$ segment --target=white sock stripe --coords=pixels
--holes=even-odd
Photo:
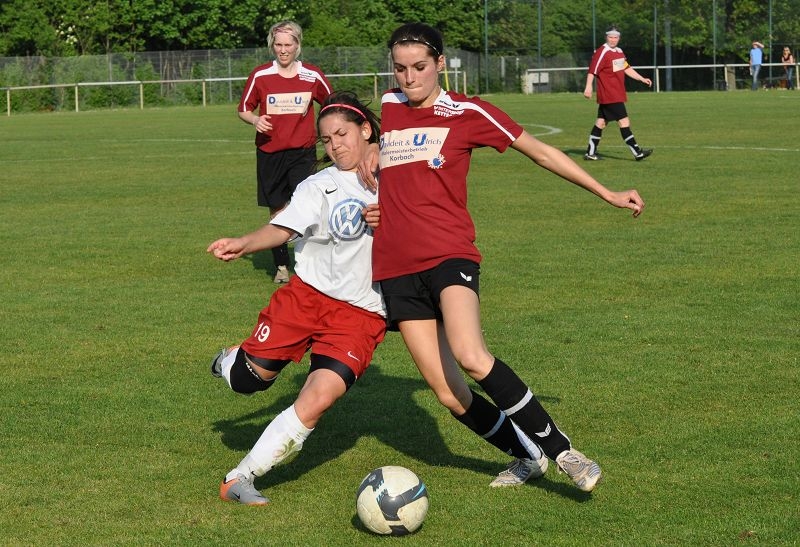
[[[504,411],[507,415],[511,416],[520,410],[530,402],[534,398],[532,393],[529,388],[525,395],[517,404],[512,407],[508,409],[504,409]]]
[[[540,446],[534,442],[523,432],[519,428],[512,420],[512,425],[516,433],[518,438],[523,446],[530,455],[531,459],[538,460],[543,456],[543,452]]]
[[[494,426],[489,432],[482,436],[485,439],[487,439],[496,433],[500,428],[506,417],[506,416],[502,411],[498,420]]]

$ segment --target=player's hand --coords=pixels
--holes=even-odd
[[[270,121],[271,116],[267,115],[261,115],[258,119],[254,125],[257,132],[266,133],[272,130],[273,127]]]
[[[380,151],[378,145],[373,143],[369,145],[368,152],[358,165],[357,170],[359,177],[368,188],[374,191],[378,189],[378,182],[377,175],[379,168],[379,157]]]
[[[612,198],[608,203],[620,208],[627,208],[633,210],[633,217],[638,217],[642,212],[645,206],[644,202],[636,190],[632,190],[634,189],[621,192],[615,192],[612,194]]]
[[[227,262],[238,258],[243,255],[243,247],[240,239],[236,238],[223,238],[217,240],[210,244],[207,250],[208,253],[212,253],[216,258]]]
[[[362,214],[368,226],[373,230],[379,227],[380,219],[380,214],[379,205],[376,203],[367,205],[362,211]]]
[[[583,94],[585,98],[590,99],[592,98],[592,89],[588,88],[586,89],[585,89]]]
[[[652,80],[648,78],[643,78],[642,83],[646,84],[648,87],[652,87]]]

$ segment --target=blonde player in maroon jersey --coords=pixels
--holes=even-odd
[[[548,457],[584,491],[592,491],[602,475],[599,465],[572,447],[569,438],[562,433],[522,379],[509,366],[489,352],[482,334],[478,293],[481,255],[475,245],[475,229],[467,207],[467,175],[474,148],[490,146],[502,152],[511,146],[539,165],[614,206],[631,210],[636,218],[643,210],[644,202],[635,190],[616,192],[607,189],[560,151],[534,138],[500,109],[479,98],[442,90],[438,74],[446,68],[440,32],[425,24],[415,23],[400,26],[388,41],[398,87],[383,94],[381,108],[379,223],[374,225],[373,277],[381,283],[391,328],[399,330],[416,365],[441,402],[460,422],[500,449],[514,445],[514,433],[529,453],[510,450],[515,459],[490,485],[515,486],[545,473]],[[458,366],[481,386],[494,404],[469,388]],[[528,444],[532,438],[546,456],[538,460]],[[366,161],[359,167],[363,177],[368,178],[373,165]]]
[[[598,109],[596,122],[591,131],[584,159],[588,161],[595,161],[601,158],[597,152],[604,128],[611,121],[617,121],[624,144],[628,146],[636,161],[641,161],[652,154],[652,149],[643,149],[638,145],[630,127],[630,121],[625,104],[627,100],[625,81],[626,76],[641,82],[649,87],[653,84],[650,79],[642,76],[634,68],[629,65],[622,49],[618,47],[620,36],[619,28],[611,25],[606,32],[606,43],[594,52],[587,75],[584,96],[588,99],[592,98],[593,83],[596,87]]]
[[[269,32],[268,45],[276,59],[255,68],[247,79],[238,108],[238,117],[256,128],[257,182],[257,204],[262,207],[269,207],[271,217],[285,207],[298,184],[314,171],[316,134],[313,102],[321,103],[332,91],[332,87],[321,70],[315,66],[298,60],[302,45],[302,28],[293,21],[282,21],[272,26]],[[289,247],[284,244],[272,250],[276,270],[275,283],[286,283],[289,279]]]

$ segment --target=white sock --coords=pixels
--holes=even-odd
[[[267,427],[252,449],[242,460],[237,467],[230,471],[226,477],[226,481],[234,478],[240,474],[246,476],[249,480],[263,475],[280,462],[284,461],[287,457],[300,451],[304,442],[313,430],[305,427],[297,416],[293,404],[276,417]]]
[[[230,373],[232,367],[236,359],[237,354],[239,350],[238,346],[230,348],[230,351],[221,362],[221,373],[224,378],[230,387],[231,386]]]

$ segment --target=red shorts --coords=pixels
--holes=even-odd
[[[369,365],[376,347],[384,338],[387,323],[384,317],[330,297],[313,288],[294,274],[288,284],[274,292],[267,307],[260,312],[257,325],[249,338],[240,345],[250,355],[267,359],[300,361],[310,348],[311,353],[327,356],[341,362],[353,371],[358,379]]]

